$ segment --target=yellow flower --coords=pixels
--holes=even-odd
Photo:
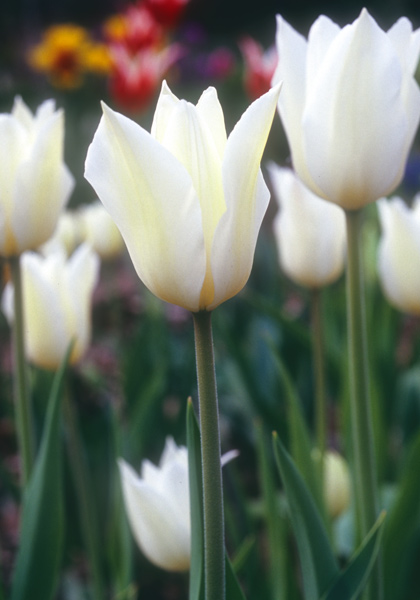
[[[87,71],[98,73],[108,73],[112,65],[110,57],[106,46],[102,44],[97,44],[92,41],[86,29],[76,25],[64,24],[50,27],[45,33],[40,44],[36,46],[29,52],[28,59],[30,65],[36,70],[47,74],[53,84],[58,87],[70,89],[77,87],[81,84],[83,75]]]

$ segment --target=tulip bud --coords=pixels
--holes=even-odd
[[[80,207],[77,213],[77,219],[80,230],[80,235],[83,240],[88,243],[99,256],[103,259],[109,259],[121,254],[124,247],[124,242],[120,233],[115,223],[100,201],[93,202],[95,203]]]
[[[338,453],[334,451],[327,451],[324,456],[324,496],[328,513],[334,519],[347,510],[350,504],[351,493],[350,486],[350,476],[348,466],[343,457]]]
[[[64,249],[67,256],[70,256],[74,250],[79,244],[81,240],[80,239],[79,224],[74,211],[66,211],[60,215],[57,226],[53,235],[50,239],[37,250],[45,256]]]
[[[146,459],[142,463],[140,478],[136,473],[123,459],[119,460],[119,464],[123,493],[127,515],[132,532],[141,550],[150,561],[161,568],[171,571],[185,571],[189,569],[190,559],[190,509],[187,448],[177,446],[172,438],[167,438],[164,450],[158,468]]]
[[[255,101],[244,114],[227,139],[223,114],[215,88],[206,89],[196,105],[177,98],[164,81],[155,113],[151,134],[132,121],[103,105],[104,114],[87,155],[85,176],[95,189],[98,196],[119,227],[139,277],[157,297],[192,311],[211,310],[240,291],[249,278],[258,232],[270,198],[261,174],[259,166],[272,121],[280,88],[276,87]]]
[[[49,100],[40,105],[34,116],[20,98],[16,98],[11,114],[0,114],[0,256],[7,257],[18,255],[27,250],[36,249],[52,236],[62,209],[69,197],[74,186],[74,179],[63,162],[64,116],[62,111],[55,111],[54,100]]]
[[[273,226],[279,254],[280,263],[285,273],[297,284],[312,288],[320,287],[333,282],[342,274],[344,267],[346,232],[344,213],[341,208],[321,199],[306,188],[292,170],[279,167],[272,162],[268,168],[275,198],[278,202],[280,210],[274,221]]]
[[[380,280],[384,293],[390,303],[403,312],[415,315],[420,315],[420,195],[416,195],[411,209],[402,199],[395,197],[388,201],[383,199],[378,202],[378,208],[382,231],[378,252],[378,268]]]
[[[364,8],[357,20],[342,29],[325,16],[320,16],[311,27],[307,41],[279,16],[276,39],[279,61],[273,82],[283,80],[283,91],[279,98],[278,108],[290,146],[294,168],[302,180],[314,193],[349,210],[355,210],[393,191],[402,178],[408,153],[418,125],[420,113],[420,91],[414,77],[420,50],[419,30],[413,32],[411,23],[405,18],[400,18],[386,34]]]
[[[90,341],[91,331],[90,310],[92,293],[98,277],[99,265],[98,256],[85,244],[79,247],[67,261],[63,251],[43,257],[34,253],[25,253],[22,257],[22,284],[23,290],[25,334],[27,358],[36,365],[46,369],[56,370],[60,365],[71,341],[74,340],[74,345],[70,360],[71,365],[76,363],[83,355]],[[2,302],[3,310],[9,321],[13,322],[13,287],[9,282],[5,289]]]

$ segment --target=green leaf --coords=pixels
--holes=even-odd
[[[201,454],[200,439],[200,433],[191,398],[188,400],[187,415],[187,439],[189,474],[190,506],[191,518],[191,554],[190,573],[189,600],[200,600],[204,595],[204,564],[203,513],[202,486]]]
[[[54,596],[61,564],[64,532],[64,519],[61,446],[60,441],[60,412],[62,383],[71,350],[71,346],[60,368],[55,376],[49,399],[42,440],[32,475],[24,494],[20,544],[13,579],[11,600],[27,600],[31,598],[40,598],[48,600]]]
[[[321,600],[355,600],[359,595],[366,583],[376,559],[379,551],[383,523],[386,515],[385,511],[383,511],[367,536],[359,549],[353,557],[345,570],[341,572],[328,592],[322,596]]]
[[[301,564],[301,568],[306,600],[318,600],[325,591],[329,589],[340,572],[334,556],[323,521],[309,490],[289,455],[282,445],[276,433],[274,433],[274,450],[277,462],[284,486],[289,507],[291,520],[297,543]]]
[[[312,454],[312,444],[307,426],[302,412],[300,400],[290,376],[283,362],[274,347],[272,347],[272,356],[284,385],[285,394],[287,402],[289,416],[290,446],[291,454],[296,465],[306,484],[309,488],[322,515],[325,516],[325,510],[322,493],[322,487],[318,477],[319,469],[315,468],[315,464]]]
[[[270,585],[273,599],[278,600],[284,600],[287,596],[287,572],[289,565],[287,559],[288,554],[287,547],[287,530],[284,519],[280,513],[280,508],[276,493],[273,470],[274,465],[270,459],[273,454],[269,454],[264,428],[261,423],[256,423],[258,468],[260,479],[260,485],[263,498],[265,529],[267,537],[269,552],[269,563]]]
[[[411,547],[409,543],[416,531],[420,514],[420,479],[419,475],[420,453],[420,432],[412,444],[402,478],[399,485],[397,497],[393,506],[389,512],[384,529],[383,555],[384,567],[385,589],[387,598],[395,597],[392,591],[399,592],[403,570],[407,562],[407,550]]]
[[[225,557],[226,581],[226,600],[245,600],[245,597],[234,572],[234,571],[230,560],[226,552]]]

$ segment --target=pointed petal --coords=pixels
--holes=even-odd
[[[342,30],[332,43],[317,78],[317,85],[308,92],[306,107],[302,119],[305,157],[312,181],[316,183],[322,195],[348,209],[355,209],[378,198],[396,185],[405,156],[407,121],[400,98],[400,88],[402,81],[401,65],[390,40],[365,10],[356,22]],[[304,181],[309,184],[297,168]],[[367,51],[370,57],[366,61]]]
[[[215,297],[211,309],[240,291],[248,279],[251,270],[258,233],[268,204],[270,194],[263,180],[259,167],[272,122],[280,89],[278,85],[253,102],[243,115],[228,138],[222,167],[224,191],[227,210],[223,215],[216,229],[212,246],[211,263],[215,289]]]
[[[210,87],[203,92],[197,104],[197,111],[203,121],[207,126],[212,136],[221,160],[223,159],[227,138],[223,111],[218,98],[215,88]]]
[[[183,571],[189,569],[190,555],[190,540],[183,530],[169,502],[152,488],[140,480],[132,468],[125,461],[120,460],[119,465],[124,498],[127,514],[133,534],[138,544],[146,556],[155,564],[165,569],[176,571]]]
[[[87,155],[85,175],[120,229],[139,277],[152,292],[162,299],[193,311],[198,310],[200,294],[205,272],[205,254],[201,210],[190,176],[178,160],[146,131],[125,117],[104,106],[104,114]]]

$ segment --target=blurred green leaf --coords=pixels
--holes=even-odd
[[[266,441],[265,432],[261,423],[256,423],[257,440],[257,444],[259,472],[264,505],[264,513],[265,525],[269,549],[269,564],[272,598],[276,600],[284,600],[287,596],[287,571],[288,567],[287,560],[286,528],[280,512],[279,505],[277,501],[274,478]]]
[[[307,426],[304,417],[302,413],[300,400],[290,376],[283,362],[274,347],[272,347],[272,356],[279,374],[283,382],[285,394],[287,402],[289,419],[288,420],[290,436],[290,446],[291,454],[296,465],[306,484],[309,488],[322,515],[325,515],[325,511],[322,493],[322,487],[318,475],[318,470],[315,466],[314,460],[312,456],[312,444]],[[267,342],[271,345],[270,341]]]
[[[60,409],[62,393],[62,384],[71,349],[70,347],[60,368],[55,376],[49,399],[42,440],[32,475],[24,494],[20,544],[12,585],[11,600],[28,600],[28,598],[40,598],[47,600],[54,597],[62,558],[64,527],[63,491],[62,478],[62,460],[60,438]]]
[[[321,600],[355,600],[359,595],[367,581],[378,554],[380,545],[382,530],[382,526],[386,515],[385,511],[383,511],[359,549],[353,557],[345,570],[341,572],[327,593],[323,595]]]
[[[420,453],[420,433],[418,433],[412,445],[399,486],[395,502],[388,515],[384,529],[383,556],[384,563],[385,593],[386,598],[394,598],[400,586],[402,578],[402,570],[405,565],[410,540],[414,534],[420,518],[420,479],[419,475]]]
[[[301,564],[301,569],[306,600],[318,600],[324,592],[328,590],[339,573],[339,569],[329,542],[327,533],[312,496],[291,458],[282,445],[276,433],[273,433],[274,451],[288,502],[291,520],[297,543]]]
[[[245,597],[240,586],[227,553],[225,555],[226,585],[226,600],[245,600]]]

